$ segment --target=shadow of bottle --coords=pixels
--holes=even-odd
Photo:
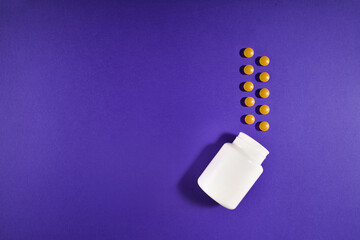
[[[178,183],[178,189],[182,194],[186,198],[192,202],[199,205],[211,207],[218,206],[218,204],[213,200],[204,192],[200,188],[197,183],[197,180],[206,167],[220,149],[224,143],[231,142],[235,139],[236,135],[225,133],[219,137],[217,141],[208,145],[202,150],[193,163],[187,170]]]

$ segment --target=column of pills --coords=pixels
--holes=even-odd
[[[252,92],[254,89],[254,84],[250,81],[246,81],[241,84],[241,89],[247,92]],[[258,98],[268,98],[270,94],[269,89],[265,88],[261,88],[256,91]],[[266,56],[261,56],[255,60],[258,65],[262,66],[266,66],[270,64],[270,59]],[[258,105],[257,108],[258,114],[265,115],[269,114],[271,108],[267,105]],[[255,99],[250,96],[243,98],[242,102],[245,107],[253,107],[255,104]],[[254,56],[254,50],[251,48],[246,48],[241,50],[241,56],[246,58],[250,58]],[[251,65],[245,65],[240,68],[241,72],[246,75],[250,75],[254,73],[254,67]],[[265,83],[269,81],[270,77],[269,73],[265,72],[259,72],[258,77],[260,82]],[[243,121],[247,124],[252,125],[255,121],[255,116],[251,114],[246,114],[248,115],[243,116]],[[255,125],[262,131],[268,131],[269,127],[269,123],[266,121],[261,121]]]

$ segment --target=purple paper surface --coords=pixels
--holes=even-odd
[[[110,1],[11,1],[0,1],[0,240],[79,239],[246,239],[360,239],[360,3],[355,1]],[[230,211],[214,203],[197,185],[196,180],[223,143],[233,140],[241,130],[262,143],[271,153],[263,163],[264,172],[236,210]],[[256,88],[267,87],[271,93],[268,99],[256,99],[256,105],[268,104],[272,110],[268,116],[260,116],[251,108],[241,107],[240,98],[256,94],[241,92],[239,83],[252,80]],[[254,64],[255,58],[262,55],[268,55],[271,61],[268,67],[255,66],[255,72],[268,71],[272,77],[268,83],[256,82],[253,76],[240,75],[239,68],[245,64]],[[253,113],[257,121],[269,121],[269,132],[259,132],[252,126],[242,125],[240,117],[249,113]],[[245,46],[255,49],[255,57],[249,59],[241,58],[238,51]]]

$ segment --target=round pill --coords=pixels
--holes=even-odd
[[[255,121],[255,117],[253,115],[249,114],[245,116],[245,122],[250,125],[254,123]]]
[[[270,61],[270,59],[266,56],[262,56],[259,61],[260,65],[265,66],[269,65]]]
[[[251,48],[246,48],[243,53],[246,58],[251,58],[254,54],[254,50]]]
[[[259,77],[259,78],[261,82],[265,82],[269,81],[270,77],[269,73],[265,72],[262,72]]]
[[[246,97],[244,102],[246,106],[250,107],[254,105],[255,103],[255,99],[251,97]]]
[[[262,132],[263,131],[268,131],[269,127],[269,123],[265,121],[261,122],[260,121],[259,128]]]
[[[261,107],[260,105],[259,111],[261,114],[266,115],[270,112],[270,109],[268,105],[262,105]]]
[[[251,75],[254,71],[254,67],[251,65],[246,65],[243,70],[246,75]]]
[[[266,88],[264,88],[260,90],[259,93],[260,97],[263,98],[268,98],[270,94],[269,90]]]
[[[254,87],[253,83],[251,82],[245,82],[243,85],[243,89],[248,92],[252,91]]]

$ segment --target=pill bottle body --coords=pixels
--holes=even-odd
[[[268,151],[253,139],[241,132],[240,134],[233,143],[225,143],[198,179],[198,184],[203,191],[222,206],[229,209],[235,209],[262,173],[263,169],[261,163],[268,153]],[[256,149],[247,142],[239,138],[240,137],[246,140],[252,140],[262,148]],[[253,151],[259,151],[265,151],[259,154]]]

